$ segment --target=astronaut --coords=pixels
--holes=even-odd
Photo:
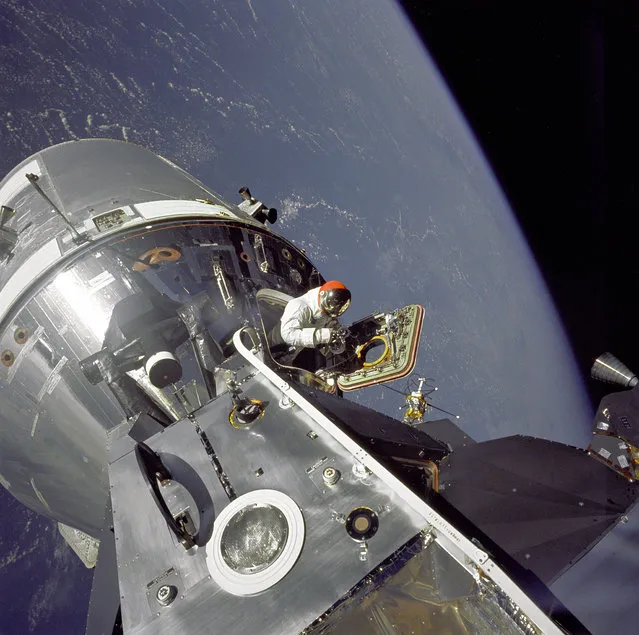
[[[351,299],[351,293],[342,282],[332,280],[312,289],[300,296],[289,301],[285,308],[279,324],[272,333],[271,344],[283,344],[293,350],[296,366],[306,367],[317,366],[318,360],[317,349],[323,345],[328,345],[335,337],[340,327],[337,318],[348,309]],[[287,355],[290,361],[292,356]],[[315,349],[307,351],[303,349]]]

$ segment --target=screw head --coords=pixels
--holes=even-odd
[[[167,606],[173,602],[177,594],[177,587],[170,585],[162,585],[157,589],[156,594],[156,599],[159,604],[163,606]]]
[[[322,474],[324,483],[330,486],[335,484],[339,480],[341,475],[339,471],[334,468],[329,466],[324,469]]]

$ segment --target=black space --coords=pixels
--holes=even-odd
[[[592,361],[602,352],[609,350],[639,374],[639,258],[637,223],[639,165],[637,123],[639,119],[639,3],[572,2],[536,3],[459,0],[401,0],[402,6],[433,57],[475,133],[527,237],[569,335],[582,375],[587,378]],[[587,379],[591,399],[595,405],[610,388]]]

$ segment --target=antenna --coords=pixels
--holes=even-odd
[[[87,236],[82,236],[70,221],[66,217],[62,211],[56,206],[43,190],[37,182],[39,179],[39,175],[29,173],[25,175],[27,179],[43,199],[51,206],[53,210],[64,222],[73,236],[73,241],[77,244],[88,240]]]

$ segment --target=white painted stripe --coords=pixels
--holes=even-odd
[[[0,204],[6,205],[20,193],[21,191],[29,186],[29,182],[26,177],[26,174],[31,173],[41,176],[41,169],[37,160],[33,160],[17,172],[10,177],[0,189]]]
[[[49,504],[47,502],[42,493],[37,487],[35,483],[35,479],[31,477],[30,481],[33,490],[37,497],[46,508],[48,510],[50,510]]]
[[[234,334],[233,342],[238,353],[307,414],[356,458],[381,479],[414,510],[421,515],[434,528],[435,541],[465,568],[469,569],[467,559],[473,562],[493,579],[541,630],[545,634],[561,635],[562,631],[554,623],[507,575],[484,551],[478,548],[468,539],[380,463],[334,424],[324,414],[279,376],[242,343],[241,336],[244,329],[240,329]]]
[[[37,412],[34,418],[31,430],[31,437],[33,438],[35,435],[36,428],[39,418],[39,412]]]
[[[148,220],[153,219],[168,218],[191,215],[214,217],[218,218],[222,217],[238,219],[239,217],[224,206],[213,204],[202,203],[197,201],[179,200],[163,200],[138,204],[134,207],[143,218]]]
[[[8,491],[11,487],[11,485],[9,481],[0,473],[0,484],[6,488]]]
[[[0,322],[10,310],[18,298],[30,284],[39,278],[47,269],[58,261],[62,257],[56,238],[47,243],[36,252],[21,265],[7,281],[5,285],[0,291]]]

